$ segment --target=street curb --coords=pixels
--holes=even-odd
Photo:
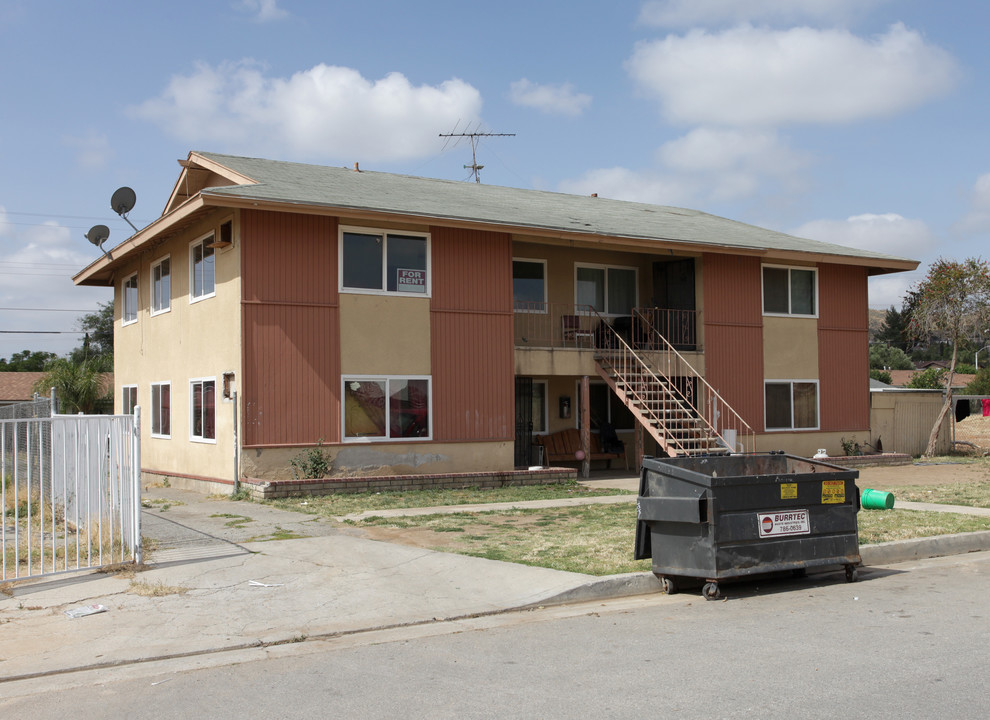
[[[861,546],[860,551],[864,565],[882,565],[913,561],[921,559],[939,557],[990,550],[990,531],[974,532],[895,541],[873,545]]]
[[[875,566],[895,564],[929,558],[957,555],[990,550],[990,530],[896,541],[859,547],[863,566]],[[639,572],[601,577],[583,585],[518,609],[527,609],[541,606],[566,604],[661,592],[659,582],[652,572]],[[826,569],[831,571],[842,566]]]

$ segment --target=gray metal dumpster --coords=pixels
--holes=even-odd
[[[738,455],[665,458],[644,458],[638,499],[635,559],[653,558],[653,570],[665,592],[672,593],[689,578],[704,580],[702,595],[711,600],[720,597],[719,580],[787,570],[802,575],[808,568],[844,565],[848,582],[856,581],[860,558],[858,540],[859,491],[855,484],[858,471],[778,452]]]

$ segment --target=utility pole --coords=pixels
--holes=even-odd
[[[466,137],[470,139],[472,150],[472,164],[462,166],[466,169],[471,169],[476,183],[480,183],[480,171],[485,166],[477,164],[476,149],[480,137],[511,137],[516,135],[513,133],[489,133],[473,132],[471,133],[455,133],[439,134],[439,137],[447,138],[458,137]]]

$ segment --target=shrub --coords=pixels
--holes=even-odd
[[[327,450],[323,449],[323,439],[321,438],[315,447],[303,451],[290,462],[295,476],[307,479],[326,478],[332,473],[333,467],[332,458]]]

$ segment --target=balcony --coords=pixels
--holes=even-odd
[[[516,349],[559,349],[592,350],[606,346],[609,336],[602,324],[606,323],[633,348],[649,350],[654,348],[653,332],[659,333],[676,349],[684,351],[700,351],[697,337],[698,311],[650,308],[636,308],[633,315],[601,317],[592,307],[558,303],[517,302],[515,306],[514,325],[514,340]]]

